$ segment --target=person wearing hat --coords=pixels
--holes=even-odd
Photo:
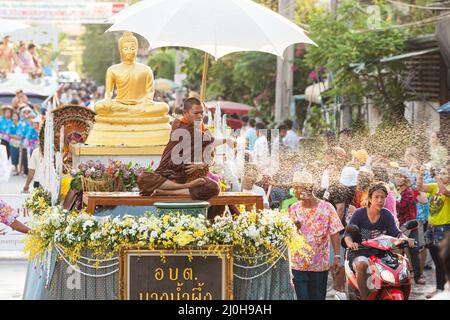
[[[19,90],[16,90],[16,94],[14,98],[12,100],[11,104],[14,109],[14,110],[18,110],[21,105],[28,105],[29,103],[29,101],[27,97],[21,89],[17,89]]]
[[[19,175],[19,168],[18,170],[20,152],[21,144],[21,127],[20,118],[18,113],[14,111],[12,115],[12,121],[8,127],[7,132],[9,139],[9,146],[12,165],[15,167],[14,175]]]
[[[5,146],[7,151],[7,155],[8,159],[10,158],[9,141],[10,139],[8,133],[8,129],[12,122],[13,107],[6,105],[1,108],[2,112],[2,116],[0,116],[0,132],[1,144]]]
[[[296,293],[299,300],[325,300],[326,297],[328,273],[330,269],[330,241],[332,245],[334,252],[339,252],[340,248],[339,239],[339,234],[344,228],[333,206],[325,200],[320,200],[314,196],[313,190],[315,186],[315,182],[312,174],[306,171],[294,173],[292,184],[295,196],[300,201],[289,208],[289,215],[312,250],[310,259],[305,259],[300,255],[295,253],[292,258],[292,264],[293,282]],[[340,268],[340,255],[336,254],[334,261],[332,271]]]
[[[396,208],[398,221],[400,226],[411,220],[415,220],[417,216],[416,206],[418,193],[411,188],[411,175],[406,168],[400,168],[395,175],[395,183],[400,196],[400,200],[396,202]],[[425,285],[426,283],[421,271],[419,253],[419,247],[416,246],[410,250],[412,266],[413,268],[415,284]],[[418,228],[410,231],[409,237],[415,239],[418,243]]]
[[[352,157],[352,161],[356,166],[357,164],[357,168],[361,169],[362,168],[366,168],[367,163],[369,159],[369,155],[365,149],[361,149],[359,150],[352,150],[351,153]]]

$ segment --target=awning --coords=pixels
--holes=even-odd
[[[440,107],[437,111],[439,113],[450,113],[450,101],[446,103]]]
[[[437,47],[435,48],[425,49],[423,50],[411,52],[399,55],[377,59],[371,61],[359,63],[354,63],[349,65],[350,67],[355,69],[356,72],[358,72],[365,68],[366,64],[377,63],[384,63],[401,60],[434,52],[438,52],[441,50]]]

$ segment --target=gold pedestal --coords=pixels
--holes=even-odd
[[[73,168],[77,168],[80,163],[85,163],[90,160],[96,161],[98,160],[107,166],[109,160],[119,160],[125,163],[129,163],[130,161],[134,164],[136,163],[146,167],[153,161],[155,169],[159,165],[165,146],[143,146],[139,147],[119,146],[96,146],[81,144],[72,144],[70,147],[70,151],[72,155],[72,164]]]
[[[135,124],[118,126],[113,124],[99,123],[95,123],[89,134],[86,144],[92,146],[105,146],[112,147],[117,146],[138,147],[161,146],[165,146],[169,141],[171,128],[169,124]]]

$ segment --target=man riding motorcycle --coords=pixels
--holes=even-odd
[[[370,252],[364,249],[358,251],[359,243],[363,240],[373,239],[382,235],[387,235],[406,240],[411,248],[415,245],[414,239],[410,239],[403,235],[401,231],[397,228],[393,215],[388,210],[384,208],[386,198],[388,194],[386,187],[381,182],[373,185],[369,188],[368,199],[368,206],[355,211],[350,220],[349,225],[355,225],[360,229],[361,239],[353,239],[351,234],[346,232],[344,240],[348,249],[353,250],[349,252],[349,261],[356,273],[358,287],[362,300],[366,300],[370,291],[367,286],[368,275],[367,271],[368,265],[368,259]]]

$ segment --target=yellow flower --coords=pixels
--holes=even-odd
[[[72,180],[71,176],[67,175],[65,175],[62,180],[61,184],[61,188],[60,197],[61,199],[65,199],[66,196],[70,189],[70,184]]]
[[[193,234],[194,238],[198,238],[202,237],[205,233],[203,229],[200,229],[196,231]]]

